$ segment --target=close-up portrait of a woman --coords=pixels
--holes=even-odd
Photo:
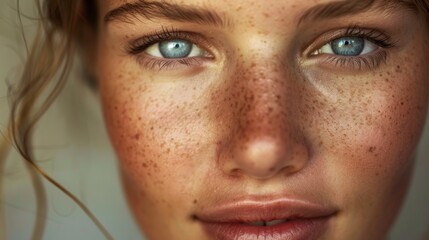
[[[112,239],[191,240],[412,240],[429,239],[429,192],[427,172],[429,165],[429,149],[425,129],[429,99],[429,0],[37,0],[7,0],[2,5],[0,24],[1,47],[0,116],[0,239]],[[70,221],[75,211],[81,216]]]

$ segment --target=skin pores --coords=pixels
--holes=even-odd
[[[425,119],[428,100],[428,35],[426,22],[419,15],[400,8],[386,12],[370,9],[360,13],[328,19],[298,23],[299,18],[307,9],[333,1],[275,1],[268,4],[264,1],[167,1],[174,3],[207,8],[228,19],[224,26],[213,26],[191,22],[163,19],[149,20],[142,17],[130,17],[127,22],[100,23],[97,73],[107,128],[118,157],[125,191],[131,208],[145,235],[151,239],[212,239],[194,216],[220,202],[257,196],[283,197],[309,200],[338,210],[318,239],[381,239],[385,236],[399,209],[411,174],[414,154]],[[124,50],[128,41],[165,29],[197,33],[194,43],[209,53],[197,61],[185,64],[171,62],[166,68],[154,62],[147,64],[148,53],[140,53],[137,57]],[[391,37],[393,44],[388,48],[377,46],[377,50],[364,56],[363,62],[331,59],[332,54],[311,54],[332,40],[331,36],[342,37],[349,26],[382,31]],[[99,1],[102,16],[125,1]]]

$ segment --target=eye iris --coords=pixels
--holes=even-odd
[[[359,37],[344,37],[335,40],[331,42],[331,47],[334,53],[338,55],[351,56],[356,56],[360,55],[363,51],[365,46],[365,42],[363,38]]]
[[[163,41],[159,43],[159,50],[161,54],[164,58],[182,58],[186,57],[191,53],[192,49],[192,43],[189,42],[185,40],[169,40],[167,41]]]

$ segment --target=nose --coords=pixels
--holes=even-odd
[[[285,175],[290,175],[299,171],[305,166],[308,158],[308,152],[304,145],[294,145],[290,143],[270,137],[261,138],[255,137],[255,138],[243,143],[242,147],[234,146],[230,159],[223,164],[224,171],[231,175],[235,175],[239,174],[248,176],[255,179],[268,179],[281,173]]]
[[[297,101],[299,101],[299,91],[293,80],[289,78],[287,71],[279,71],[270,65],[260,69],[249,68],[236,72],[232,85],[227,89],[233,89],[228,91],[230,104],[228,104],[231,118],[228,133],[219,148],[219,160],[225,173],[232,175],[244,175],[256,179],[267,179],[279,174],[290,175],[303,169],[309,158],[309,152],[304,135],[299,126],[299,112]]]

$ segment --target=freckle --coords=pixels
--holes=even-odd
[[[141,139],[140,138],[140,134],[138,133],[134,135],[133,138],[137,140]]]
[[[402,71],[399,65],[398,65],[396,69],[394,70],[398,73],[401,73]]]
[[[193,204],[197,204],[197,199],[194,199],[193,202]]]
[[[147,168],[149,166],[145,163],[144,163],[141,165],[145,168]]]

